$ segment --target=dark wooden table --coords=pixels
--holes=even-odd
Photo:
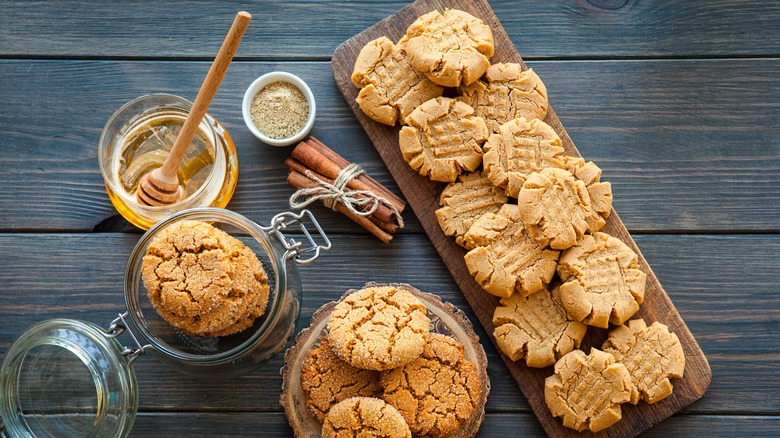
[[[780,2],[639,0],[494,1],[490,3],[521,55],[546,83],[552,104],[581,153],[601,166],[614,191],[616,209],[707,356],[713,371],[713,383],[705,397],[644,434],[648,436],[768,436],[780,432],[780,261]],[[34,2],[0,1],[0,358],[26,326],[56,316],[107,324],[124,306],[122,290],[124,263],[141,234],[117,214],[106,195],[96,158],[98,140],[107,118],[126,101],[146,93],[165,92],[193,99],[236,10],[251,11],[254,19],[209,112],[225,124],[236,143],[240,160],[239,186],[228,208],[261,222],[289,208],[284,160],[290,151],[260,144],[243,125],[240,108],[243,91],[255,77],[272,70],[292,71],[309,83],[317,99],[318,115],[313,134],[397,192],[394,182],[334,85],[329,60],[337,45],[406,5],[397,1],[294,2],[140,1],[81,1]],[[291,432],[279,404],[281,354],[253,374],[231,381],[201,381],[182,376],[146,355],[135,363],[141,402],[132,436],[290,436]],[[300,271],[305,290],[298,330],[306,325],[315,308],[368,281],[407,282],[452,302],[477,322],[411,211],[405,215],[408,226],[386,246],[337,213],[318,206],[313,210],[335,243],[331,251]],[[480,436],[536,436],[544,433],[481,327],[476,327],[488,353],[492,390]]]

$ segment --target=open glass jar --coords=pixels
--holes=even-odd
[[[36,324],[21,335],[10,348],[0,368],[0,428],[4,427],[12,437],[75,436],[110,437],[127,435],[134,421],[138,399],[133,361],[147,350],[174,369],[193,376],[212,379],[235,377],[250,372],[281,351],[293,332],[300,310],[301,284],[296,265],[314,261],[322,251],[330,248],[330,242],[311,213],[304,209],[300,214],[282,213],[274,217],[269,226],[262,226],[237,213],[217,208],[203,207],[177,212],[160,221],[147,231],[137,244],[126,266],[124,295],[127,309],[105,329],[91,323],[68,319],[53,319]],[[246,330],[225,337],[207,337],[189,336],[177,330],[157,314],[147,296],[141,277],[141,268],[147,248],[156,235],[167,227],[184,220],[204,221],[240,240],[256,254],[268,276],[270,288],[267,310]],[[123,347],[116,338],[126,332],[133,343]],[[289,236],[290,230],[302,232],[297,240]]]
[[[201,206],[226,207],[236,187],[238,176],[238,161],[235,146],[230,136],[221,124],[207,113],[203,119],[193,140],[188,148],[178,173],[179,181],[187,195],[183,200],[164,206],[147,206],[136,201],[135,194],[138,184],[143,176],[163,163],[193,104],[178,96],[167,94],[151,94],[139,97],[125,104],[110,117],[101,134],[98,153],[99,164],[109,197],[116,209],[129,221],[140,228],[147,229],[153,224],[174,212]]]

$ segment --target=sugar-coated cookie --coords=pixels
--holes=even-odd
[[[467,422],[473,414],[481,392],[481,385],[476,365],[465,359],[463,344],[454,339],[441,334],[432,333],[426,336],[425,349],[420,357],[401,367],[382,373],[383,399],[398,409],[414,434],[421,436],[441,437],[457,430]]]
[[[381,286],[364,288],[349,295],[336,305],[329,319],[328,341],[332,350],[338,357],[356,367],[379,371],[394,368],[405,364],[419,357],[423,350],[430,323],[424,304],[411,293],[393,286]]]

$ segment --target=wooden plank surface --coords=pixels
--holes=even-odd
[[[261,429],[263,437],[288,437],[292,434],[282,413],[187,413],[181,414],[159,413],[140,413],[129,437],[165,436],[178,437],[207,435],[211,438],[256,436]],[[780,427],[780,418],[774,417],[730,416],[677,416],[648,430],[643,436],[667,438],[671,436],[701,436],[730,438],[749,430],[754,436],[772,436]],[[541,437],[545,436],[532,414],[506,414],[496,413],[487,415],[484,422],[476,438],[490,438],[501,436]]]
[[[697,402],[645,432],[642,436],[774,436],[780,428],[780,372],[780,294],[776,258],[780,250],[780,79],[780,2],[729,0],[651,2],[632,0],[489,0],[510,39],[547,84],[553,106],[583,155],[602,165],[616,195],[614,205],[710,361],[715,378],[707,394]],[[408,4],[406,0],[354,0],[330,3],[317,0],[122,2],[104,0],[41,2],[0,0],[0,200],[0,359],[22,329],[50,316],[77,318],[105,324],[123,307],[122,278],[125,262],[140,233],[115,214],[102,186],[96,159],[97,140],[108,116],[127,100],[149,92],[170,92],[192,99],[237,9],[250,9],[255,18],[211,109],[236,139],[241,163],[240,185],[229,207],[261,221],[286,208],[291,188],[285,183],[283,161],[290,151],[262,146],[243,126],[239,107],[244,88],[258,75],[277,68],[299,74],[313,87],[319,108],[314,134],[397,191],[393,179],[333,83],[329,62],[337,45]],[[321,260],[300,270],[305,289],[300,329],[315,308],[366,281],[405,281],[439,294],[468,313],[488,353],[492,389],[480,437],[543,436],[543,429],[409,208],[406,229],[389,245],[381,245],[348,220],[319,206],[313,208],[336,244]],[[280,357],[255,373],[230,382],[203,382],[181,376],[147,355],[137,362],[141,410],[130,436],[291,436],[278,402]]]
[[[632,232],[780,230],[780,122],[777,105],[780,100],[780,59],[730,60],[604,61],[537,61],[530,64],[546,82],[552,103],[582,155],[600,165],[613,185],[615,209]],[[150,92],[168,92],[192,99],[208,68],[208,62],[88,61],[0,60],[0,128],[0,187],[0,230],[89,230],[116,214],[105,192],[97,163],[97,144],[105,122],[125,101]],[[399,193],[389,173],[334,85],[327,62],[238,62],[232,65],[209,111],[227,126],[237,146],[240,163],[239,186],[229,207],[261,221],[285,208],[292,189],[285,181],[288,149],[263,146],[245,127],[239,110],[244,89],[258,75],[278,68],[298,74],[312,86],[320,111],[312,133],[346,157],[363,165],[369,173]],[[321,214],[326,229],[353,233],[360,228],[336,214]],[[409,233],[422,231],[410,210],[406,215]],[[124,221],[108,221],[101,231],[121,231]]]
[[[498,298],[485,292],[469,272],[464,260],[465,250],[442,232],[434,213],[439,207],[438,196],[444,186],[418,174],[405,162],[398,145],[398,128],[382,125],[366,117],[355,102],[358,92],[350,78],[358,53],[370,41],[383,35],[396,42],[406,33],[406,29],[416,18],[433,10],[443,11],[447,8],[456,8],[467,12],[483,20],[492,29],[495,49],[491,62],[523,62],[495,15],[485,1],[439,0],[418,0],[407,7],[365,30],[338,47],[333,55],[332,66],[337,85],[384,161],[432,242],[490,339],[495,343],[493,336],[493,314],[498,304]],[[616,437],[634,436],[702,397],[709,387],[712,376],[706,357],[617,215],[613,210],[602,231],[620,239],[638,254],[640,268],[647,276],[647,287],[642,305],[635,316],[643,318],[648,324],[658,321],[666,325],[680,340],[686,359],[684,375],[674,382],[675,390],[670,396],[654,404],[622,405],[622,420],[594,435]],[[564,436],[577,435],[574,431],[563,426],[561,420],[553,417],[545,402],[545,379],[552,374],[552,368],[532,368],[501,355],[501,357],[539,419],[546,433],[551,436]],[[558,134],[568,155],[579,156],[578,152],[550,105],[545,120]],[[599,347],[606,337],[606,331],[590,327],[581,347],[586,352],[592,347]]]
[[[780,253],[780,235],[641,235],[634,238],[709,359],[715,377],[707,395],[684,411],[688,414],[775,414],[780,411],[780,373],[775,372],[780,356],[780,285],[777,280],[775,256]],[[24,328],[46,318],[65,317],[106,324],[124,307],[122,288],[124,266],[139,236],[118,233],[28,234],[0,234],[0,355]],[[398,235],[391,245],[379,245],[362,235],[339,235],[333,239],[334,247],[315,263],[300,268],[304,292],[298,329],[307,325],[312,312],[326,302],[337,299],[346,289],[358,287],[368,280],[406,282],[438,295],[465,311],[487,351],[492,386],[487,412],[529,412],[529,407],[448,272],[424,234]],[[200,382],[171,370],[149,355],[136,362],[142,411],[202,411],[225,410],[250,411],[282,411],[278,403],[282,357],[276,357],[258,371],[235,381]],[[351,266],[350,275],[344,275],[344,266]]]
[[[0,9],[0,56],[87,57],[135,57],[150,58],[191,57],[200,58],[213,57],[237,9],[246,9],[256,17],[236,55],[241,58],[327,58],[340,43],[406,5],[405,1],[365,0],[333,3],[314,0],[253,2],[249,1],[216,2],[205,0],[178,2],[60,0],[43,3],[20,0],[4,0]],[[629,0],[513,0],[490,2],[513,41],[526,58],[571,57],[624,57],[758,55],[778,55],[780,3],[743,0],[668,0],[661,2]]]
[[[207,435],[211,438],[256,436],[262,430],[262,437],[288,437],[292,434],[282,413],[186,413],[182,414],[158,413],[140,413],[129,437],[167,436],[176,437]],[[677,416],[648,430],[643,436],[667,438],[671,436],[701,436],[730,438],[749,430],[754,436],[772,436],[780,427],[780,418],[774,417],[730,416]],[[486,414],[484,422],[476,438],[490,438],[501,436],[541,437],[545,436],[532,414],[496,414]]]

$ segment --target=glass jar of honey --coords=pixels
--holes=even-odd
[[[142,177],[154,169],[161,166],[168,154],[192,106],[191,102],[178,96],[167,94],[150,94],[132,100],[115,112],[104,127],[99,143],[98,159],[108,195],[116,209],[130,222],[142,229],[147,229],[160,220],[174,212],[194,207],[209,206],[224,208],[228,203],[235,189],[238,176],[238,160],[235,146],[228,133],[218,121],[207,114],[201,122],[197,132],[188,148],[178,172],[179,182],[187,196],[174,204],[163,206],[150,206],[139,203],[134,195]]]

